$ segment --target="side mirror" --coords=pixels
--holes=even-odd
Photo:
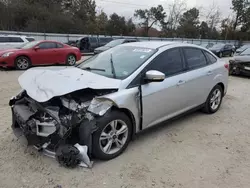
[[[39,46],[35,46],[34,49],[35,50],[39,50],[41,48]]]
[[[149,70],[151,71],[147,71],[145,75],[145,80],[148,82],[160,82],[164,81],[165,77],[165,74],[159,71],[155,70]]]

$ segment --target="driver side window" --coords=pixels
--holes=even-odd
[[[184,64],[182,60],[181,51],[180,53],[180,48],[175,48],[163,52],[160,54],[148,65],[146,69],[149,70],[157,70],[165,74],[166,76],[167,77],[178,74],[184,71]]]

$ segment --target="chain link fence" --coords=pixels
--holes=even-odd
[[[53,40],[58,41],[64,43],[66,43],[70,41],[75,41],[81,37],[88,37],[86,36],[93,37],[110,37],[110,36],[98,35],[94,35],[66,34],[46,33],[25,32],[9,31],[8,31],[0,31],[0,35],[23,35],[33,37],[37,40]],[[184,42],[199,45],[205,46],[211,43],[215,44],[220,43],[229,43],[234,45],[237,47],[242,44],[246,44],[250,43],[250,42],[246,41],[240,42],[236,40],[224,40],[204,39],[200,39],[180,38],[171,38],[151,37],[146,37],[126,36],[111,36],[113,39],[124,38],[136,38],[140,40],[141,41],[148,41],[152,40],[157,41],[173,41]]]

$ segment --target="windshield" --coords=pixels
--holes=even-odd
[[[243,49],[245,50],[239,54],[241,55],[239,56],[250,55],[250,48],[245,48],[247,49]]]
[[[250,47],[250,45],[244,45],[240,47],[237,51],[243,51],[248,48]]]
[[[146,48],[130,46],[118,46],[106,51],[105,51],[86,60],[77,66],[79,68],[88,70],[94,73],[102,75],[107,77],[120,79],[124,79],[126,78],[142,65],[149,57],[153,55],[156,51],[155,49]]]
[[[212,46],[211,49],[220,49],[224,47],[224,44],[216,44]]]
[[[106,44],[105,46],[112,47],[122,44],[124,41],[124,39],[116,39],[118,40],[114,40]]]
[[[18,49],[28,49],[32,48],[40,42],[41,41],[34,41],[26,43],[25,43],[19,46]]]

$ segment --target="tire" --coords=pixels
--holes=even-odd
[[[76,56],[73,54],[69,54],[66,59],[66,65],[70,66],[74,66],[76,63]]]
[[[15,68],[18,70],[26,70],[31,66],[31,62],[29,58],[25,56],[20,56],[16,58],[15,61]]]
[[[218,111],[221,105],[223,97],[223,90],[221,86],[220,85],[216,85],[212,90],[209,95],[206,101],[205,105],[203,109],[203,113],[204,112],[208,114],[212,114]],[[219,91],[220,92],[219,101],[217,101],[216,107],[215,105],[213,109],[211,102],[211,101],[216,91]],[[215,99],[214,101],[216,101]]]
[[[234,56],[234,52],[232,51],[230,55],[232,58]]]
[[[222,58],[223,57],[223,53],[221,51],[219,54],[219,58]]]
[[[131,139],[132,129],[132,124],[128,116],[122,112],[115,110],[113,110],[98,119],[97,122],[98,129],[97,131],[93,133],[93,143],[92,152],[94,157],[101,160],[110,160],[122,154],[127,147]],[[117,135],[119,130],[123,130],[119,127],[127,126],[127,130],[126,133],[114,136],[109,136],[112,135],[112,126],[109,124],[114,121],[117,121],[117,125],[116,129]],[[119,149],[118,145],[119,141],[113,141],[116,139],[123,139],[122,144]],[[104,151],[106,146],[110,145],[112,146],[108,147],[107,151],[107,152]],[[101,135],[103,135],[102,139]],[[125,123],[126,125],[122,124]],[[108,144],[111,143],[113,144]]]

